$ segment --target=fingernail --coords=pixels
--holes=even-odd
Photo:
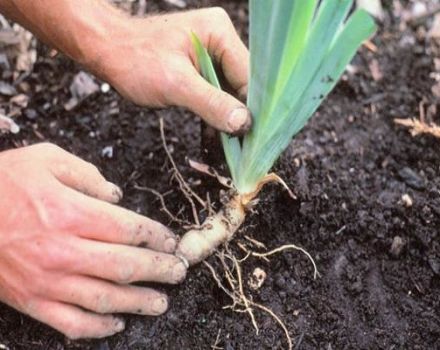
[[[122,198],[123,196],[123,192],[120,187],[110,182],[109,183],[110,187],[111,185],[112,191],[112,195],[118,203]]]
[[[177,241],[173,238],[168,238],[164,243],[164,249],[166,253],[174,253],[176,249],[177,245]]]
[[[178,283],[182,282],[185,279],[186,275],[187,268],[185,266],[180,260],[174,267],[172,273],[172,277],[175,282]]]
[[[238,97],[241,102],[246,103],[248,95],[248,85],[247,85],[243,87],[238,91]]]
[[[230,133],[237,136],[242,135],[249,130],[252,123],[250,112],[245,108],[240,107],[232,111],[229,116],[227,123],[228,128]]]
[[[115,331],[118,332],[123,331],[125,328],[125,321],[121,319],[116,319],[115,322]]]
[[[164,313],[168,308],[168,302],[166,298],[164,297],[160,297],[153,301],[152,308],[152,310],[154,313],[159,315]]]

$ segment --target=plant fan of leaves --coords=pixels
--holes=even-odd
[[[353,4],[353,0],[250,0],[250,78],[247,104],[254,118],[253,129],[241,140],[222,134],[222,141],[228,165],[235,185],[239,193],[244,194],[253,192],[294,137],[302,128],[334,87],[362,43],[376,31],[376,25],[371,16],[363,10],[357,10],[349,15]],[[210,56],[195,34],[192,34],[193,41],[202,74],[213,85],[220,87]]]

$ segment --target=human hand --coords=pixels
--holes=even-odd
[[[124,321],[110,314],[117,313],[129,313],[147,315],[159,315],[166,311],[168,304],[166,295],[151,289],[129,285],[133,282],[148,281],[173,284],[181,282],[185,277],[186,269],[182,262],[172,254],[177,246],[175,236],[161,224],[111,204],[120,201],[122,194],[118,187],[104,179],[96,167],[49,143],[0,153],[0,301],[56,329],[71,338],[96,338],[108,336],[124,329]]]
[[[187,12],[148,17],[144,19],[124,17],[119,26],[112,28],[111,39],[101,50],[100,57],[89,64],[89,68],[112,84],[121,94],[139,105],[162,107],[173,105],[186,107],[202,117],[207,123],[219,130],[232,134],[243,134],[251,127],[251,116],[245,105],[236,98],[215,88],[203,79],[197,70],[195,54],[190,34],[196,33],[215,60],[220,65],[227,80],[239,97],[245,98],[247,91],[249,56],[248,51],[235,30],[230,18],[222,8],[211,8]]]

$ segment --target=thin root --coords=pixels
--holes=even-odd
[[[251,304],[257,308],[258,308],[272,316],[277,322],[283,330],[285,334],[288,344],[288,348],[291,349],[293,348],[293,343],[288,330],[286,326],[282,320],[270,309],[268,308],[263,305],[251,301]]]
[[[312,256],[304,249],[293,244],[289,244],[291,245],[285,245],[275,249],[269,252],[263,253],[252,252],[251,255],[257,257],[262,258],[266,258],[272,255],[291,249],[299,251],[306,255],[311,262],[312,262],[314,269],[314,279],[316,279],[320,275],[317,268],[316,264]]]
[[[179,213],[176,215],[172,214],[172,213],[168,208],[165,201],[165,196],[168,194],[162,194],[155,190],[147,187],[141,186],[137,185],[139,184],[134,184],[134,188],[137,190],[142,191],[149,192],[156,196],[159,200],[161,204],[161,210],[169,217],[172,222],[176,222],[183,225],[191,225],[191,223],[187,221],[179,219],[178,217]]]
[[[255,302],[245,294],[242,275],[241,262],[243,260],[238,260],[229,249],[226,245],[226,251],[221,251],[216,255],[219,259],[223,268],[225,276],[230,288],[228,288],[223,284],[215,270],[207,261],[202,262],[207,266],[218,286],[223,292],[231,298],[232,304],[224,307],[224,309],[230,309],[238,313],[248,313],[257,335],[259,334],[259,327],[254,313],[254,309],[258,309],[265,312],[275,320],[280,326],[285,334],[289,350],[293,349],[293,343],[288,330],[286,326],[279,316],[276,315],[272,310],[265,306]],[[226,258],[232,262],[232,268],[226,261]]]
[[[261,191],[266,184],[272,183],[276,183],[280,185],[287,191],[289,195],[293,200],[297,200],[297,197],[282,178],[276,174],[275,173],[271,173],[267,175],[258,183],[256,190],[248,194],[242,196],[242,200],[244,205],[247,206],[248,204],[252,204],[255,199]]]
[[[440,138],[440,126],[437,125],[433,123],[429,124],[423,121],[415,119],[395,119],[394,121],[395,123],[406,127],[410,129],[411,134],[413,137],[418,135],[425,134],[429,134],[437,138]]]
[[[163,147],[171,164],[173,172],[173,176],[178,183],[181,191],[190,204],[192,211],[193,216],[196,226],[200,227],[200,221],[198,215],[198,211],[195,203],[193,198],[204,208],[208,211],[210,210],[209,204],[204,201],[201,197],[196,194],[188,184],[178,169],[167,144],[165,136],[164,126],[164,122],[162,118],[160,118],[160,130]]]
[[[246,235],[244,235],[244,238],[254,245],[255,247],[263,249],[267,249],[266,245],[263,243],[257,240]]]
[[[223,348],[219,346],[220,343],[221,329],[219,329],[217,335],[215,342],[212,346],[211,344],[211,349],[214,350],[222,350]]]

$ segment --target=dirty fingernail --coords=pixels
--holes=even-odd
[[[119,319],[119,318],[115,320],[115,331],[118,332],[123,331],[125,328],[125,321],[121,319]]]
[[[248,85],[247,85],[238,90],[238,98],[241,102],[246,103],[248,95]]]
[[[186,273],[187,269],[183,263],[184,262],[179,261],[174,267],[172,273],[172,277],[175,282],[178,283],[182,282],[186,276]]]
[[[160,297],[153,301],[152,307],[152,311],[156,314],[163,314],[168,308],[168,302],[166,298],[164,297]]]
[[[177,245],[177,241],[173,238],[168,238],[164,243],[164,248],[165,252],[170,253],[174,253],[176,249]]]
[[[122,198],[123,197],[123,193],[120,187],[110,182],[109,181],[109,185],[111,189],[112,197],[114,198],[115,202],[119,202]]]
[[[248,131],[252,123],[250,112],[245,108],[240,107],[232,111],[229,116],[227,123],[228,131],[233,135],[242,135]]]

